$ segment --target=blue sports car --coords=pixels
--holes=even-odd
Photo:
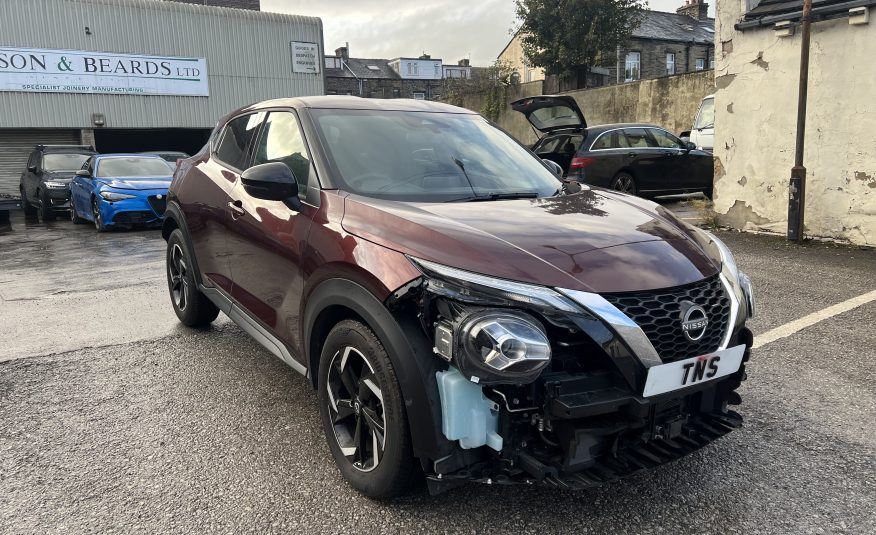
[[[116,228],[131,228],[137,226],[160,226],[163,220],[168,189],[172,180],[173,167],[160,156],[133,154],[99,154],[88,159],[71,183],[71,219],[76,223],[93,222],[98,231]]]

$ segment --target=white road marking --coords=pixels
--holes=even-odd
[[[789,336],[805,328],[813,325],[819,322],[876,300],[876,289],[866,293],[831,306],[780,326],[770,330],[760,335],[755,338],[753,348],[758,348],[775,341]]]

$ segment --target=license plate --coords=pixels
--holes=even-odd
[[[648,397],[673,391],[711,381],[735,373],[740,367],[745,350],[744,344],[708,354],[652,367],[648,370],[643,396]]]

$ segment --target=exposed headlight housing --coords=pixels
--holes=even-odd
[[[45,181],[43,184],[47,187],[53,189],[64,189],[68,187],[68,184],[64,183],[65,182],[53,181]]]
[[[697,227],[693,227],[703,238],[707,243],[707,247],[711,248],[721,262],[721,273],[733,288],[739,302],[746,305],[747,312],[745,316],[739,315],[738,320],[753,316],[754,312],[754,300],[752,287],[750,279],[743,273],[739,271],[735,258],[727,245],[713,234]]]
[[[101,197],[108,201],[118,201],[122,200],[135,198],[137,196],[128,194],[120,193],[109,191],[100,191],[99,194]]]
[[[551,356],[550,342],[541,323],[533,317],[521,311],[509,311],[498,309],[477,309],[464,315],[454,322],[441,321],[436,328],[436,352],[446,359],[454,362],[464,376],[473,382],[483,384],[507,383],[528,384],[535,380],[550,362]]]

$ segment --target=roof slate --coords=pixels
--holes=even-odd
[[[326,77],[356,78],[365,79],[397,79],[401,77],[389,66],[390,60],[383,59],[348,58],[345,62],[349,68],[336,69],[332,68],[325,68]],[[377,67],[377,70],[370,69],[369,65]],[[355,76],[350,71],[352,70]]]
[[[715,22],[713,18],[698,20],[686,15],[649,10],[645,10],[640,25],[633,32],[631,37],[642,39],[655,39],[687,42],[692,40],[698,43],[714,43],[714,30]]]

